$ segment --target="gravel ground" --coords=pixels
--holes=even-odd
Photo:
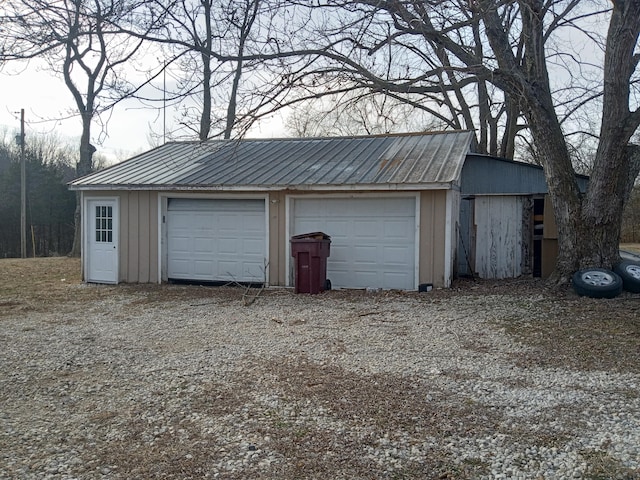
[[[236,479],[446,479],[507,478],[511,479],[640,478],[640,374],[637,363],[586,368],[554,361],[554,349],[541,350],[534,341],[520,341],[511,332],[514,324],[540,334],[533,326],[547,322],[580,322],[595,307],[638,322],[638,296],[627,295],[620,301],[581,300],[567,292],[557,297],[533,282],[486,285],[466,284],[457,289],[424,293],[328,292],[318,296],[296,295],[287,290],[265,290],[248,306],[242,289],[177,286],[93,286],[57,277],[56,295],[24,297],[14,291],[0,293],[0,478],[50,479],[213,478]]]

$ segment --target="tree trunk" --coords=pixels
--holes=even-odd
[[[87,175],[92,172],[93,168],[92,158],[95,148],[90,142],[90,133],[91,123],[93,115],[85,110],[82,114],[82,132],[80,144],[80,158],[77,164],[76,169],[77,177],[81,177]],[[81,235],[82,231],[81,226],[81,196],[79,191],[76,195],[76,207],[74,215],[74,222],[75,226],[73,246],[69,256],[76,257],[80,257],[81,253]]]
[[[634,55],[640,29],[640,2],[636,0],[622,1],[615,2],[608,31],[603,74],[604,86],[602,121],[599,142],[583,213],[583,223],[589,226],[589,241],[585,240],[581,266],[598,266],[610,268],[619,260],[619,246],[623,211],[630,194],[633,183],[638,174],[638,147],[627,147],[632,136],[638,127],[638,119],[631,114],[629,105],[630,91],[630,81],[639,60]]]
[[[503,134],[500,155],[505,158],[513,159],[515,155],[515,139],[517,132],[517,122],[519,114],[518,104],[512,100],[511,96],[505,93],[506,125],[505,130]]]
[[[209,135],[211,127],[211,110],[212,106],[211,93],[211,76],[210,55],[202,52],[203,66],[203,104],[200,122],[199,137],[200,141],[206,141]]]
[[[237,62],[237,66],[234,75],[227,111],[226,123],[224,133],[224,139],[230,139],[232,134],[236,119],[237,98],[240,80],[242,76],[242,69],[243,63],[241,59]]]
[[[199,137],[200,141],[205,141],[209,136],[211,125],[211,110],[212,106],[211,89],[211,78],[212,74],[211,69],[212,28],[211,7],[211,1],[203,1],[206,37],[201,52],[201,57],[203,64],[203,76],[202,80],[203,92],[203,104],[200,121]]]

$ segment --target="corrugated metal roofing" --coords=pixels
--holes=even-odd
[[[255,189],[333,187],[367,185],[397,185],[448,184],[459,181],[465,157],[468,153],[472,132],[451,132],[361,137],[325,138],[215,140],[200,142],[171,142],[106,169],[75,180],[69,184],[72,189],[138,189],[251,188]]]

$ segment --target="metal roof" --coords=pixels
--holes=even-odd
[[[122,189],[242,189],[263,190],[275,189],[352,188],[359,186],[397,188],[439,186],[444,187],[460,180],[462,166],[470,144],[472,133],[465,131],[361,137],[270,139],[216,140],[201,142],[171,142],[108,168],[75,180],[69,184],[73,190]]]

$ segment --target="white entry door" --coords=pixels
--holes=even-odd
[[[118,227],[119,221],[117,203],[117,199],[87,199],[86,224],[85,232],[87,250],[85,255],[86,267],[86,281],[98,283],[118,283]]]

